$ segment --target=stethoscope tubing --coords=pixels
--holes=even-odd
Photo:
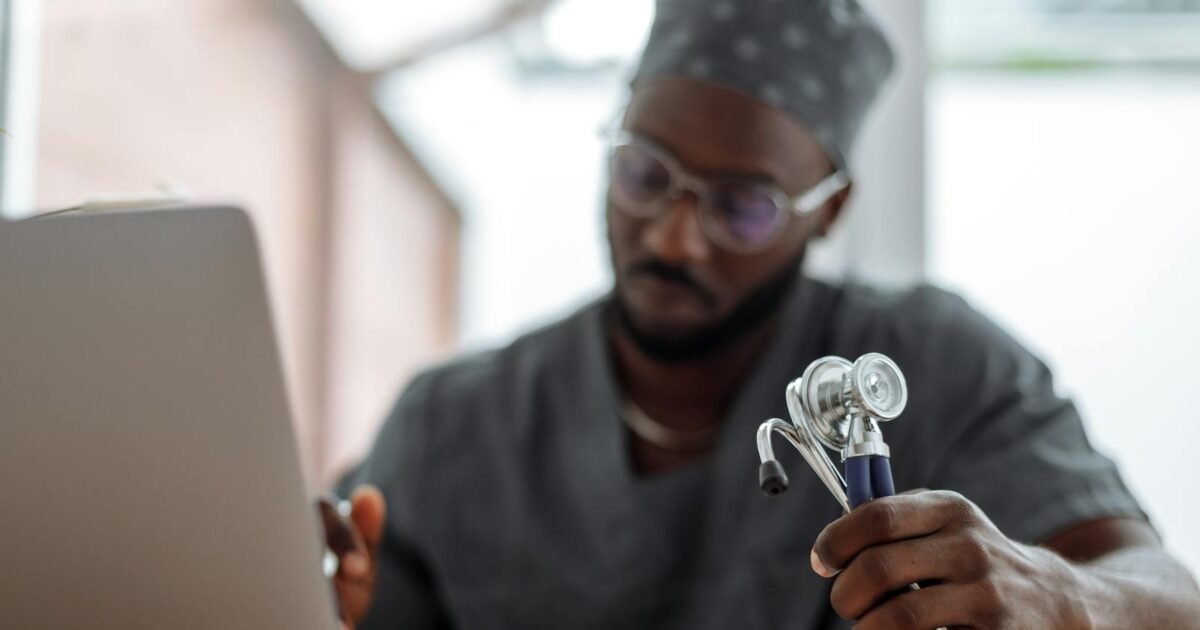
[[[848,499],[852,509],[871,500],[895,495],[895,489],[889,461],[887,457],[875,455],[867,455],[847,458],[844,464]]]

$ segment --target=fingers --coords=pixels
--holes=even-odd
[[[386,513],[386,503],[382,492],[374,486],[368,485],[363,485],[354,490],[351,497],[351,519],[359,532],[369,551],[373,554],[381,542]]]
[[[343,514],[336,497],[322,497],[318,502],[318,508],[325,532],[326,544],[338,557],[338,569],[337,576],[342,577],[361,578],[370,571],[370,550],[352,520]]]
[[[942,491],[931,491],[921,493],[900,495],[878,499],[864,504],[830,524],[821,533],[814,544],[812,560],[814,570],[825,577],[831,577],[848,565],[853,558],[869,547],[929,535],[949,526],[968,522],[976,507],[957,493]]]
[[[353,491],[344,520],[354,533],[357,543],[353,551],[347,553],[341,559],[345,577],[359,579],[367,577],[371,572],[382,536],[385,511],[385,502],[382,494],[376,487],[364,485],[357,488]]]
[[[907,589],[911,583],[932,581],[938,582],[971,579],[979,574],[972,566],[973,551],[970,538],[939,539],[935,535],[867,548],[852,560],[836,579],[832,588],[830,601],[836,612],[845,619],[857,619],[896,593]]]
[[[971,627],[992,627],[986,622],[994,616],[982,609],[976,596],[977,586],[961,584],[944,584],[921,588],[916,591],[906,591],[895,596],[866,613],[855,626],[855,630],[930,630],[936,628]]]
[[[378,551],[384,529],[386,506],[382,493],[372,485],[356,488],[349,501],[340,501],[335,497],[323,497],[317,503],[326,535],[326,544],[338,557],[339,565],[333,581],[341,614],[343,628],[351,630],[366,614],[373,598]]]

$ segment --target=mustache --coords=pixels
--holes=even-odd
[[[694,276],[686,267],[672,264],[655,258],[651,258],[632,265],[630,269],[631,275],[647,274],[655,277],[662,281],[674,284],[696,293],[707,306],[714,307],[718,304],[719,300],[717,296],[700,282]]]

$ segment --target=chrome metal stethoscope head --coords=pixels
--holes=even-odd
[[[841,357],[829,356],[818,359],[810,364],[794,387],[789,386],[788,398],[798,398],[801,414],[792,413],[793,423],[809,422],[817,439],[828,448],[839,452],[847,446],[853,418],[888,421],[898,417],[903,411],[907,402],[907,387],[902,373],[892,360],[878,352],[861,355],[853,364]]]
[[[839,451],[845,446],[849,431],[850,417],[847,412],[844,397],[846,376],[853,368],[852,364],[842,357],[828,356],[816,360],[809,365],[800,379],[788,387],[787,395],[793,423],[797,424],[808,423],[816,437],[828,448]],[[798,400],[801,412],[798,416],[795,412],[793,400]]]
[[[766,494],[781,494],[787,487],[787,476],[774,457],[770,439],[773,432],[780,432],[793,444],[843,507],[849,512],[845,481],[824,448],[838,452],[842,458],[866,454],[888,456],[888,446],[882,442],[876,423],[889,421],[899,416],[907,405],[907,386],[903,374],[892,360],[881,354],[869,352],[852,363],[845,358],[834,356],[823,357],[811,363],[801,377],[788,384],[785,395],[792,423],[773,418],[760,426],[757,441],[761,462],[760,485]]]
[[[863,413],[877,420],[884,421],[895,419],[904,411],[907,403],[907,385],[904,377],[898,366],[889,358],[879,353],[870,353],[862,356],[854,363],[849,379],[852,384],[849,391],[854,403]]]

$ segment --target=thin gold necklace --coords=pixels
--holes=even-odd
[[[650,417],[630,399],[624,398],[619,414],[627,427],[636,435],[650,444],[665,450],[684,453],[696,453],[712,448],[718,425],[715,424],[697,429],[683,431],[666,426]]]

